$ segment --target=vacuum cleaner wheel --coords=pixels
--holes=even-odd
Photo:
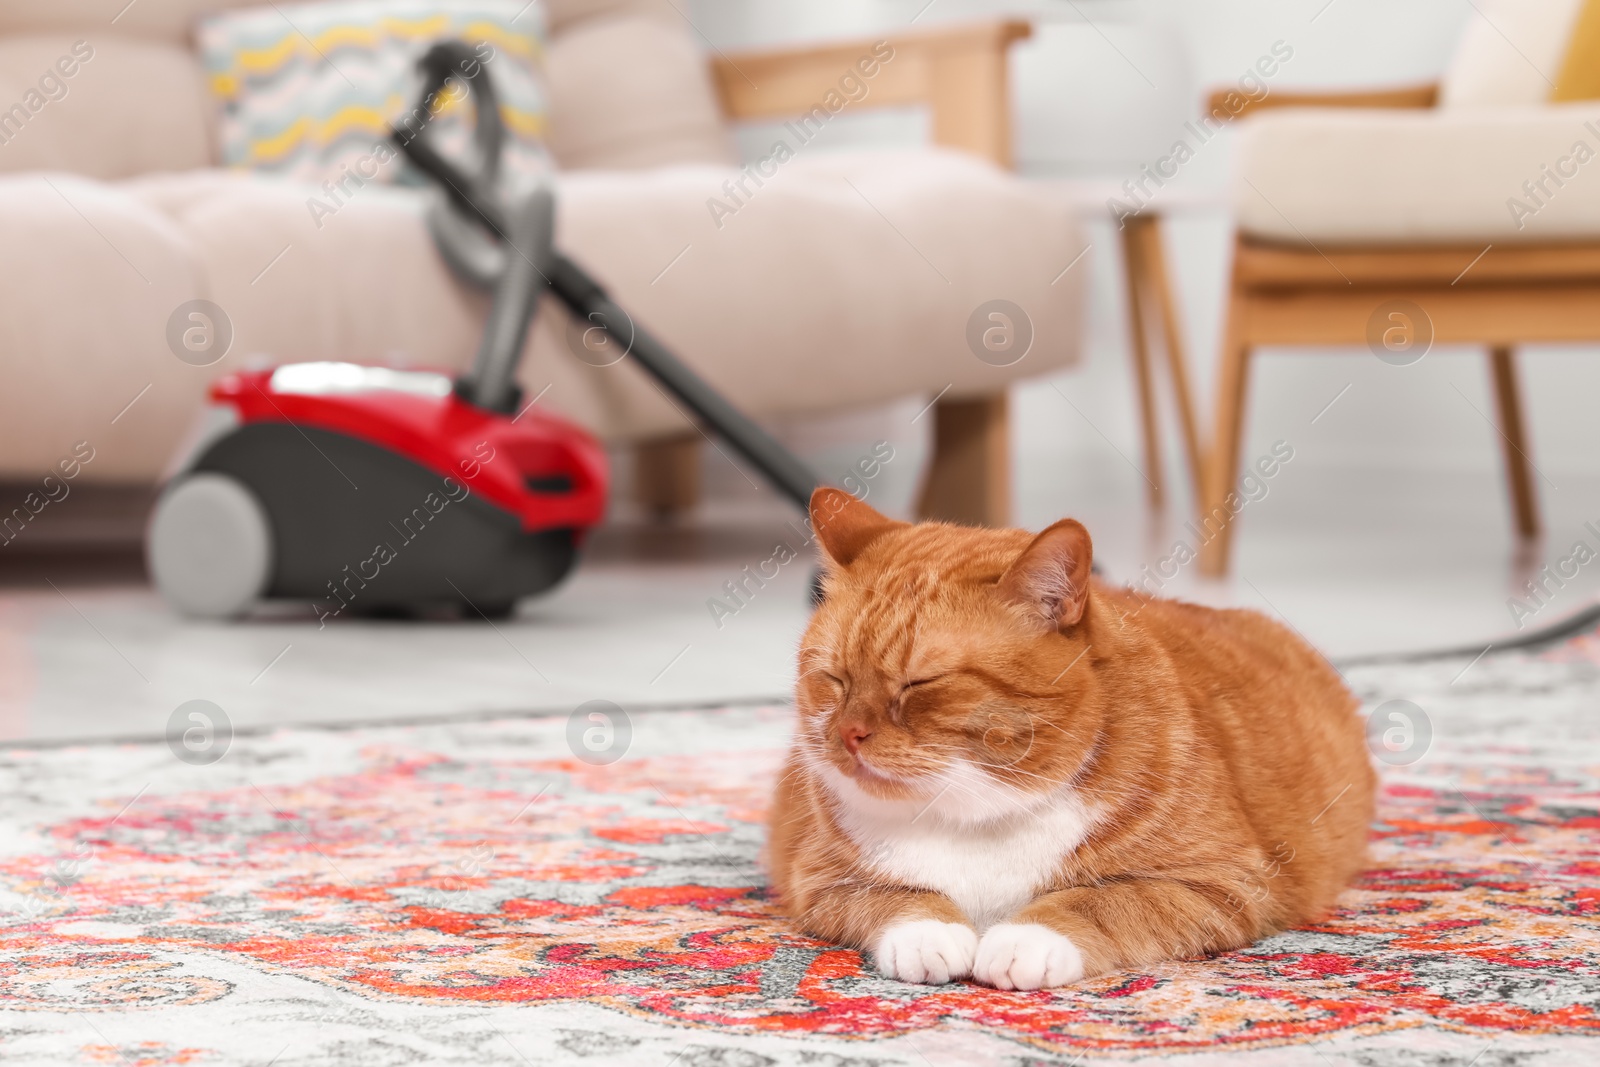
[[[152,518],[147,546],[148,564],[155,583],[165,600],[186,614],[203,618],[227,618],[241,614],[265,591],[273,569],[273,538],[267,515],[254,494],[236,479],[225,474],[204,472],[186,476],[169,488],[158,501]]]

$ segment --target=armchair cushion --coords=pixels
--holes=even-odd
[[[1592,102],[1520,108],[1380,111],[1292,110],[1262,113],[1240,127],[1233,200],[1241,231],[1260,238],[1298,243],[1391,244],[1589,240],[1600,238],[1600,142],[1600,104]]]

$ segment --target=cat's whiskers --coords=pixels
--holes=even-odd
[[[1070,778],[1053,777],[1020,768],[1014,764],[997,761],[988,761],[974,757],[969,747],[928,742],[919,742],[918,750],[946,755],[953,759],[964,759],[967,763],[982,769],[998,779],[1001,773],[1016,775],[1037,780],[1054,789],[1067,784]]]
[[[925,822],[929,825],[944,825],[960,828],[975,828],[1025,816],[1049,806],[1050,789],[1026,793],[991,776],[982,781],[971,780],[963,769],[977,769],[972,761],[947,763],[940,774],[917,780],[922,795],[890,801],[868,795],[870,806],[877,807],[889,802],[900,808],[902,820],[908,823]],[[957,805],[942,803],[948,799],[962,802]],[[851,796],[845,795],[840,797],[850,803]]]

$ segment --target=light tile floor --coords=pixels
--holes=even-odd
[[[291,723],[331,723],[536,711],[566,713],[583,701],[602,697],[627,707],[783,698],[791,683],[793,650],[807,618],[808,563],[791,563],[738,614],[717,624],[706,604],[743,566],[766,558],[790,514],[777,502],[746,499],[711,506],[692,524],[665,528],[625,519],[602,528],[578,574],[553,596],[524,603],[516,618],[499,623],[336,620],[321,630],[310,613],[287,605],[242,622],[218,625],[185,621],[170,614],[130,566],[99,573],[53,561],[11,565],[0,593],[0,738],[34,740],[161,736],[179,703],[201,697],[222,707],[237,730]],[[1281,615],[1333,657],[1491,642],[1517,630],[1505,602],[1540,564],[1566,554],[1578,537],[1600,547],[1583,523],[1600,517],[1600,485],[1564,482],[1545,502],[1548,547],[1519,552],[1508,534],[1501,487],[1479,475],[1440,476],[1393,470],[1359,473],[1303,467],[1243,514],[1233,578],[1210,583],[1186,567],[1162,591],[1210,603],[1247,605]],[[1109,477],[1100,491],[1085,494],[1078,478],[1069,502],[1047,463],[1021,456],[1021,518],[1035,527],[1068,512],[1087,521],[1109,577],[1127,581],[1168,552],[1188,513],[1180,503],[1168,517],[1150,517],[1132,478]],[[1532,622],[1541,626],[1590,605],[1600,590],[1599,563],[1584,568]]]

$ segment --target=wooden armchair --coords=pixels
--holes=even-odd
[[[1514,358],[1516,343],[1600,339],[1600,236],[1546,228],[1548,236],[1476,234],[1458,239],[1343,240],[1316,232],[1307,212],[1278,206],[1256,189],[1289,228],[1312,231],[1265,237],[1241,231],[1236,234],[1226,330],[1221,351],[1211,442],[1205,460],[1199,524],[1210,536],[1199,553],[1202,572],[1216,577],[1227,572],[1235,514],[1228,504],[1239,472],[1251,359],[1256,347],[1267,345],[1374,345],[1373,322],[1386,314],[1382,338],[1392,326],[1401,342],[1430,345],[1469,342],[1486,345],[1515,528],[1524,539],[1539,535],[1540,522]],[[1405,109],[1424,122],[1439,115],[1437,86],[1427,85],[1386,91],[1324,94],[1276,93],[1248,106],[1249,112],[1283,108]],[[1551,145],[1570,145],[1558,123],[1570,120],[1549,108],[1530,107],[1522,114],[1451,119],[1456,122],[1484,122],[1490,134],[1476,143],[1460,138],[1476,156],[1494,156],[1494,122],[1503,130],[1522,122],[1548,122]],[[1508,180],[1497,198],[1473,193],[1472,208],[1486,219],[1517,186]],[[1419,197],[1460,186],[1467,174],[1440,169],[1437,182],[1416,192]],[[1385,179],[1388,160],[1373,158],[1365,173],[1377,180]],[[1212,97],[1212,110],[1224,107],[1225,92]],[[1523,166],[1535,177],[1542,155]]]
[[[1009,45],[1032,34],[1028,22],[1008,20],[887,37],[896,57],[875,76],[870,97],[851,108],[923,105],[931,111],[932,138],[937,145],[967,151],[1007,168],[1011,165],[1007,69]],[[924,517],[1000,526],[1009,522],[1010,506],[1007,397],[1003,392],[988,397],[938,400],[934,408],[934,454],[918,510]],[[713,57],[710,70],[726,117],[730,122],[797,118],[836,87],[840,75],[883,38]],[[636,448],[635,498],[655,513],[670,514],[688,509],[698,497],[700,436],[691,434],[644,442]]]

